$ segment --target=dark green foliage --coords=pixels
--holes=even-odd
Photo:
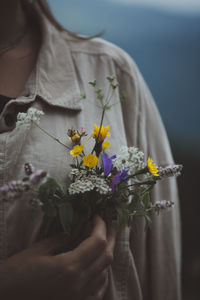
[[[58,209],[60,221],[64,230],[64,231],[69,232],[73,221],[73,216],[74,214],[73,209],[70,203],[66,202],[64,203],[58,207]]]

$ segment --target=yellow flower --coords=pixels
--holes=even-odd
[[[72,142],[77,143],[75,142],[79,142],[81,138],[79,134],[75,133],[77,134],[74,134],[71,138]]]
[[[105,141],[102,146],[103,151],[104,150],[106,149],[110,146],[110,142],[109,141]]]
[[[81,155],[79,154],[83,151],[84,145],[78,145],[74,146],[74,147],[70,152],[70,154],[74,157],[79,156],[77,155]]]
[[[111,135],[110,134],[109,132],[108,132],[110,125],[103,127],[105,126],[101,126],[101,131],[100,128],[100,126],[97,126],[95,123],[94,128],[92,135],[94,139],[97,139],[97,137],[98,137],[98,143],[99,142],[103,142],[106,137]],[[99,129],[100,131],[100,134],[99,133]],[[99,136],[100,137],[97,136],[99,135]]]
[[[88,155],[83,157],[83,164],[88,167],[91,168],[95,167],[96,165],[97,167],[98,161],[98,157],[92,154],[88,154]]]
[[[149,157],[148,156],[147,165],[148,169],[151,174],[155,176],[159,176],[158,172],[159,172],[155,164],[151,158]]]

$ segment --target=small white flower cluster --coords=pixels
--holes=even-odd
[[[74,183],[70,184],[68,191],[69,191],[69,194],[77,194],[86,192],[94,190],[94,189],[101,194],[106,194],[112,191],[111,190],[111,189],[103,178],[101,178],[95,175],[89,175],[87,176],[82,176],[82,178],[77,179]]]
[[[25,126],[30,127],[33,121],[34,122],[38,124],[39,124],[40,120],[40,116],[45,114],[44,113],[44,112],[39,110],[35,108],[29,108],[26,113],[21,113],[23,112],[18,113],[17,118],[16,126],[17,128],[23,125],[27,125]]]
[[[104,179],[104,178],[99,177],[95,175],[90,175],[89,177],[91,181],[92,181],[97,192],[99,192],[101,194],[106,194],[110,192],[111,192],[111,188],[109,187],[107,183]]]
[[[84,176],[86,176],[87,172],[87,170],[81,170],[76,168],[72,168],[70,174],[70,176],[69,176],[71,180],[75,180],[73,179],[77,180],[80,179]]]
[[[144,162],[144,153],[137,148],[135,147],[130,147],[125,146],[121,147],[120,151],[116,158],[113,161],[114,167],[116,167],[118,171],[120,171],[124,169],[128,170],[132,173],[138,170],[143,169],[146,165]]]
[[[93,184],[90,180],[84,179],[84,180],[79,179],[74,182],[75,183],[70,184],[69,189],[68,187],[69,194],[77,194],[82,193],[93,190],[94,189],[94,185]]]

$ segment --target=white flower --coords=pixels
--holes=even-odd
[[[83,180],[79,180],[79,179],[74,182],[75,183],[70,184],[68,191],[69,191],[69,194],[77,194],[82,193],[93,190],[94,189],[94,185],[93,184],[90,180],[85,179]]]
[[[110,192],[111,192],[111,189],[108,185],[104,178],[99,177],[95,175],[90,175],[89,177],[92,182],[93,182],[95,190],[101,194],[106,194]]]
[[[128,170],[132,173],[145,167],[144,157],[144,153],[137,148],[135,147],[130,147],[125,146],[121,147],[120,151],[116,158],[113,161],[114,167],[116,167],[118,171],[120,171],[124,169]]]
[[[87,174],[87,170],[80,170],[76,168],[72,168],[69,176],[71,180],[75,180],[80,179]]]
[[[29,108],[26,113],[18,113],[17,118],[16,126],[17,128],[21,126],[22,125],[27,125],[25,126],[30,127],[33,121],[34,122],[38,124],[39,124],[41,114],[42,115],[44,115],[44,112],[39,110],[35,108]]]
[[[94,190],[94,189],[101,194],[106,194],[112,191],[111,190],[110,188],[104,179],[105,178],[101,178],[95,175],[81,175],[83,176],[77,178],[74,183],[70,184],[68,191],[69,191],[69,194],[77,194],[86,192]],[[78,170],[74,168],[72,173],[74,173],[74,169],[75,170]],[[75,172],[76,174],[77,172],[75,171]]]

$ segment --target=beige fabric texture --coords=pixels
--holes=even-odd
[[[104,125],[111,125],[111,146],[108,150],[108,154],[116,154],[122,145],[135,146],[144,151],[146,158],[149,154],[159,165],[174,163],[164,127],[150,92],[133,60],[122,50],[116,46],[102,39],[97,38],[87,41],[78,40],[58,31],[42,14],[37,7],[37,12],[41,17],[41,27],[43,34],[43,40],[36,66],[26,84],[23,94],[6,105],[0,116],[0,186],[11,180],[20,179],[23,175],[23,163],[30,162],[38,168],[42,168],[61,182],[70,182],[68,176],[70,169],[71,157],[62,147],[46,136],[36,127],[18,129],[6,126],[5,117],[8,113],[14,114],[26,104],[43,110],[45,114],[41,119],[41,126],[70,146],[66,133],[68,128],[78,128],[83,127],[90,133],[95,123],[99,123],[102,110],[98,107],[92,87],[87,82],[96,79],[99,87],[106,89],[107,85],[106,75],[115,75],[119,83],[119,89],[113,97],[118,101],[119,92],[124,91],[127,95],[127,99],[121,104],[117,104],[105,114]],[[154,217],[152,229],[144,232],[144,220],[139,218],[133,220],[131,228],[125,230],[118,235],[113,264],[109,271],[109,285],[104,300],[180,300],[180,229],[179,204],[175,179],[168,179],[157,184],[152,195],[152,201],[167,199],[175,202],[174,208]],[[38,239],[43,214],[32,214],[32,210],[25,199],[18,199],[17,201],[5,202],[0,199],[0,258],[2,262],[14,254],[28,247]],[[80,101],[80,93],[85,91],[88,100]],[[92,141],[86,145],[86,151],[90,149]]]

